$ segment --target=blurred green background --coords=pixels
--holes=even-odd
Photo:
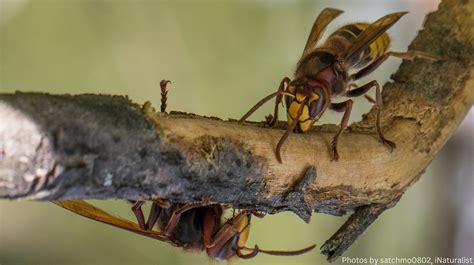
[[[127,95],[138,104],[150,99],[155,106],[159,106],[159,80],[170,78],[169,109],[228,118],[238,118],[259,99],[274,91],[283,76],[291,76],[315,17],[325,7],[335,7],[347,11],[330,26],[329,31],[350,22],[372,21],[388,13],[405,10],[411,12],[390,30],[393,50],[405,50],[421,26],[425,14],[436,9],[437,1],[177,1],[15,0],[0,0],[0,92],[33,91],[64,94],[97,93]],[[472,113],[441,152],[418,183],[408,191],[395,208],[387,212],[345,253],[344,257],[434,257],[473,256],[474,236],[472,221],[474,217],[473,148],[474,121]],[[203,253],[188,253],[160,242],[123,231],[75,215],[47,202],[18,202],[0,201],[0,264],[215,264]],[[269,249],[297,249],[315,243],[319,246],[335,232],[345,219],[315,213],[310,224],[306,224],[289,212],[259,220],[254,217],[249,244]],[[324,258],[317,250],[305,255],[294,257],[270,257],[262,254],[251,260],[231,260],[231,264],[325,264]],[[401,61],[392,58],[369,77],[385,83]],[[130,216],[126,202],[96,202],[110,211]],[[358,120],[371,106],[362,99],[356,99],[352,120]],[[327,112],[322,119],[323,123],[338,123],[341,116]],[[272,109],[270,103],[251,117],[260,121]],[[343,264],[341,258],[334,264]]]

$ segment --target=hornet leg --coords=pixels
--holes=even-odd
[[[182,206],[174,210],[170,217],[169,221],[164,230],[164,234],[168,236],[172,233],[178,224],[183,213],[194,208],[202,207],[211,205],[212,203],[205,201],[197,201],[199,202],[188,203],[190,204],[185,204]]]
[[[286,76],[280,83],[280,85],[278,91],[271,94],[265,97],[252,107],[239,121],[239,123],[242,123],[252,114],[259,108],[268,101],[274,97],[277,96],[277,100],[276,100],[274,116],[276,116],[268,123],[272,126],[276,125],[278,118],[278,106],[282,99],[283,95],[287,95],[289,94],[284,91],[285,83],[290,83],[290,79]]]
[[[381,141],[389,148],[389,149],[391,153],[396,146],[396,144],[395,143],[386,139],[383,134],[381,130],[380,121],[380,117],[381,111],[383,107],[382,97],[380,89],[380,86],[376,80],[374,80],[360,87],[350,90],[346,93],[346,96],[351,97],[355,97],[363,95],[369,90],[374,87],[376,88],[376,95],[375,106],[377,111],[376,114],[376,126],[377,132]]]
[[[274,112],[273,119],[269,122],[269,126],[274,127],[277,125],[278,121],[278,109],[279,105],[281,102],[283,97],[283,93],[285,89],[285,87],[292,81],[287,77],[285,77],[280,83],[278,90],[279,93],[278,94],[276,98]]]
[[[148,219],[146,223],[147,230],[152,230],[158,219],[163,208],[156,202],[153,202],[151,207]]]
[[[389,51],[384,54],[367,66],[351,76],[350,79],[353,80],[357,80],[371,73],[381,65],[388,57],[392,56],[397,57],[403,59],[412,61],[417,58],[430,60],[434,61],[445,60],[442,58],[437,56],[431,55],[427,53],[416,51],[399,52]]]
[[[145,221],[144,215],[141,206],[146,202],[144,201],[135,201],[129,200],[130,203],[132,203],[132,205],[131,209],[134,214],[141,229],[146,230],[148,230]]]
[[[333,153],[333,157],[332,160],[334,161],[338,161],[339,157],[339,155],[337,149],[337,145],[339,137],[347,126],[351,111],[353,102],[350,98],[349,100],[343,102],[337,103],[331,103],[330,107],[329,108],[338,112],[344,112],[343,118],[342,118],[339,130],[335,136],[334,136],[332,141],[331,144],[331,149]]]

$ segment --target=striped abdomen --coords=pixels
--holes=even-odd
[[[367,23],[355,23],[346,25],[340,28],[330,35],[326,42],[323,46],[326,46],[334,48],[341,52],[347,49],[361,32],[365,29],[371,24]],[[358,55],[354,56],[349,62],[349,66],[356,68],[360,68],[365,66],[369,64],[369,63],[383,54],[388,50],[390,43],[390,39],[387,33],[384,33],[379,37],[365,49],[361,51]]]

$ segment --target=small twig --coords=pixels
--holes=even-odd
[[[355,241],[373,222],[377,219],[379,215],[385,211],[387,207],[384,205],[368,205],[357,208],[353,214],[349,218],[339,229],[335,234],[322,245],[320,249],[322,254],[327,256],[327,260],[330,262],[334,261],[342,255]]]
[[[167,93],[168,95],[167,84],[172,82],[168,80],[161,80],[160,84],[161,92],[161,104],[160,109],[161,113],[165,113],[166,112],[167,104]]]

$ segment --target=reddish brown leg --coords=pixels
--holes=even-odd
[[[164,230],[164,234],[166,235],[170,235],[174,230],[179,222],[181,215],[185,212],[194,208],[206,206],[213,204],[207,201],[201,201],[199,202],[195,202],[187,204],[184,205],[174,211],[173,212],[169,220],[169,221]]]
[[[142,230],[148,230],[145,221],[144,215],[141,206],[146,202],[144,201],[134,201],[130,200],[129,202],[133,204],[131,208],[132,211],[137,219],[138,224]]]
[[[427,59],[433,61],[444,60],[444,58],[417,51],[399,52],[389,51],[378,58],[370,64],[356,73],[350,76],[350,80],[356,80],[361,78],[371,73],[381,65],[388,57],[392,56],[411,61],[417,58]]]
[[[222,225],[215,235],[212,235],[211,231],[211,227],[204,225],[203,228],[203,234],[206,235],[203,239],[206,248],[208,248],[210,252],[218,251],[233,237],[238,233],[242,233],[246,229],[248,228],[248,224],[242,231],[237,231],[235,227],[244,218],[249,218],[252,212],[248,210],[243,210],[234,217]]]
[[[166,112],[167,102],[167,92],[168,94],[167,85],[169,83],[171,83],[171,81],[167,80],[161,80],[160,84],[161,92],[161,104],[160,109],[162,113],[164,113]]]
[[[157,220],[161,212],[162,208],[157,202],[153,202],[147,221],[145,221],[144,214],[142,208],[142,207],[145,202],[146,201],[130,201],[133,205],[131,209],[137,219],[137,221],[140,227],[141,228],[148,231],[151,231]]]
[[[385,54],[388,56],[392,56],[407,60],[413,61],[415,59],[425,59],[433,61],[437,61],[446,60],[446,58],[419,51],[414,51],[400,52],[390,51]]]
[[[349,83],[351,84],[348,84],[349,92],[358,88],[357,84],[353,83]],[[364,98],[371,103],[375,104],[376,101],[370,96],[366,94],[364,94]],[[363,94],[364,93],[360,93],[358,94]],[[354,95],[351,96],[354,97]],[[359,96],[361,95],[357,95]],[[367,90],[368,92],[368,89]]]
[[[244,259],[249,259],[254,257],[259,253],[264,253],[269,255],[286,256],[290,256],[303,254],[309,251],[310,251],[316,247],[316,245],[312,245],[303,249],[290,251],[270,250],[263,250],[258,247],[258,245],[255,245],[254,248],[250,248],[243,246],[238,246],[236,253],[237,256]],[[248,250],[252,252],[246,254],[242,253],[242,249]],[[243,232],[246,228],[247,229],[250,224],[249,222],[239,233]]]
[[[354,97],[359,96],[364,94],[369,90],[374,87],[376,88],[376,97],[375,101],[376,113],[376,126],[377,132],[382,143],[386,145],[389,149],[391,153],[396,146],[396,144],[395,143],[385,138],[381,130],[380,121],[380,117],[381,111],[383,107],[382,94],[381,96],[380,86],[376,80],[374,80],[358,88],[353,89],[347,92],[346,96],[350,97]]]
[[[278,117],[278,106],[282,99],[285,85],[285,83],[287,83],[291,80],[287,77],[285,77],[281,82],[278,91],[271,94],[267,96],[255,104],[239,121],[239,123],[242,123],[252,114],[259,108],[268,101],[272,99],[273,97],[277,96],[274,115],[273,119],[268,123],[272,126],[273,126],[277,123]]]
[[[357,72],[358,73],[353,74],[350,76],[350,80],[357,80],[364,77],[369,74],[371,73],[379,67],[389,56],[388,56],[386,52],[385,54],[381,56],[374,61],[370,64]]]
[[[270,255],[285,256],[289,256],[300,255],[310,251],[316,247],[316,245],[312,245],[308,247],[299,250],[289,251],[283,251],[267,250],[263,250],[258,247],[256,244],[254,248],[241,247],[236,254],[240,257],[246,259],[255,257],[259,252],[264,253]],[[239,250],[241,249],[249,250],[252,251],[248,254],[244,254]]]
[[[151,207],[148,219],[146,223],[147,230],[152,230],[157,221],[162,210],[162,208],[158,203],[154,202],[153,202]]]
[[[276,98],[274,111],[273,120],[269,122],[269,124],[271,127],[275,127],[277,125],[278,121],[278,116],[279,110],[278,108],[280,104],[282,102],[283,94],[281,93],[285,91],[285,87],[291,82],[291,79],[287,77],[284,77],[280,83],[278,90],[279,93]]]
[[[252,211],[252,215],[258,218],[262,218],[266,216],[266,213],[259,211]]]
[[[337,103],[330,103],[332,104],[328,107],[338,112],[344,112],[343,118],[342,118],[339,130],[335,136],[334,136],[332,141],[331,144],[331,149],[333,153],[333,157],[332,160],[334,161],[338,161],[339,157],[338,151],[337,150],[337,146],[338,140],[340,136],[346,127],[349,119],[352,107],[353,101],[349,99],[349,100],[343,102]]]
[[[257,245],[252,249],[236,245],[240,234],[249,228],[251,215],[256,213],[249,210],[243,210],[236,215],[235,217],[228,221],[223,225],[221,227],[213,237],[210,231],[214,228],[210,226],[204,226],[203,236],[204,235],[203,240],[209,256],[214,257],[221,257],[222,259],[223,252],[227,251],[226,247],[231,247],[232,247],[238,257],[246,259],[255,257],[259,252],[271,255],[299,255],[311,250],[317,245],[313,245],[304,249],[293,251],[281,251],[263,250],[259,249]],[[239,231],[235,228],[239,225],[243,218],[249,218],[247,224]],[[237,241],[230,246],[225,245],[230,241],[234,239],[237,239]],[[251,250],[251,252],[247,254],[242,253],[241,249]]]
[[[364,98],[370,102],[370,103],[375,104],[376,102],[372,97],[368,95],[364,95]]]
[[[246,254],[245,254],[240,250],[244,248],[239,248],[236,251],[236,255],[240,258],[245,259],[249,259],[255,257],[259,252],[259,250],[258,245],[254,245],[256,246],[252,249],[248,249],[249,250],[253,250],[250,253]],[[245,248],[246,249],[248,248]]]
[[[223,208],[219,205],[213,205],[215,206],[211,206],[207,207],[206,212],[205,210],[202,226],[202,235],[204,246],[207,248],[211,245],[212,239],[216,231],[216,228],[219,228],[221,221],[221,217],[223,212]],[[237,216],[233,210],[233,217],[230,219],[234,219]],[[224,223],[226,223],[230,220],[226,220],[226,222]]]

